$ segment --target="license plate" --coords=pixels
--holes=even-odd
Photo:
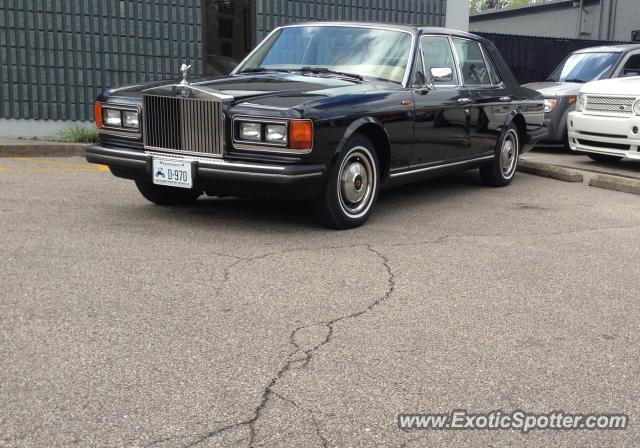
[[[153,158],[152,164],[153,170],[152,178],[154,184],[181,188],[190,189],[193,187],[193,177],[192,162],[172,159]]]

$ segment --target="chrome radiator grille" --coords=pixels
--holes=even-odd
[[[594,96],[588,95],[586,98],[586,104],[585,111],[588,112],[610,114],[618,116],[630,116],[633,112],[633,105],[636,99],[633,97],[616,97]]]
[[[144,108],[144,142],[145,148],[152,149],[168,150],[175,152],[206,154],[214,156],[222,156],[224,143],[224,119],[221,102],[188,98],[145,95],[143,100]]]

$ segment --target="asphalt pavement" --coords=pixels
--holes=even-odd
[[[483,188],[475,171],[382,192],[374,217],[363,228],[339,232],[317,227],[303,203],[207,198],[190,207],[162,208],[145,202],[132,184],[80,159],[6,159],[0,163],[0,446],[41,447],[238,447],[617,446],[640,446],[640,386],[640,201],[639,196],[518,173],[510,188]],[[398,413],[443,412],[461,408],[476,412],[503,410],[627,413],[631,419],[630,429],[618,431],[400,431],[396,419]]]

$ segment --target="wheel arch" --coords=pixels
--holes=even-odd
[[[350,124],[345,131],[335,151],[334,157],[337,157],[340,153],[346,149],[346,145],[348,141],[354,134],[359,133],[368,138],[371,142],[378,158],[379,166],[380,182],[388,176],[390,168],[390,153],[391,149],[390,142],[390,138],[382,123],[378,120],[372,117],[361,117]]]
[[[509,115],[504,127],[500,140],[501,141],[507,131],[508,127],[512,124],[516,127],[520,141],[520,149],[522,149],[527,142],[527,125],[526,120],[521,112],[514,110]]]

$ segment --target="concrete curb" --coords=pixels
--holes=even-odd
[[[86,144],[68,143],[44,142],[21,142],[17,143],[0,143],[0,158],[5,157],[71,157],[84,156],[85,152]]]
[[[612,190],[633,194],[640,195],[640,180],[622,177],[607,175],[595,175],[589,182],[590,186]]]
[[[583,174],[576,170],[543,163],[534,162],[520,158],[518,166],[518,170],[522,172],[555,179],[568,182],[583,182]]]

